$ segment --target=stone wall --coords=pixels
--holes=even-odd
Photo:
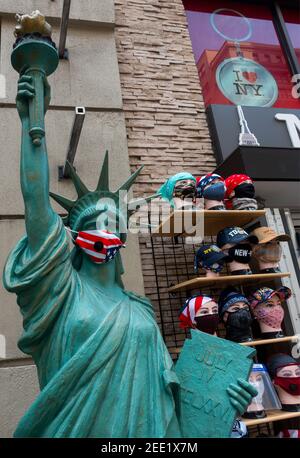
[[[211,171],[215,164],[206,119],[197,70],[193,55],[184,8],[181,0],[115,0],[116,28],[117,49],[122,90],[123,108],[125,114],[130,161],[131,165],[145,164],[144,170],[135,188],[136,192],[152,193],[168,176],[183,170],[188,171],[196,175]]]
[[[133,168],[144,163],[144,169],[135,188],[136,194],[154,193],[166,178],[180,171],[187,171],[196,176],[210,172],[214,169],[215,163],[206,118],[197,69],[195,63],[189,35],[184,7],[181,0],[115,0],[117,50],[122,90],[123,108],[125,115],[130,163]],[[177,261],[179,268],[172,266],[173,252],[173,244],[164,239],[165,250],[163,254],[160,241],[155,244],[156,261],[153,256],[153,248],[150,237],[142,236],[140,240],[145,292],[154,305],[159,323],[163,320],[167,345],[171,349],[185,338],[185,334],[178,327],[178,311],[184,297],[171,298],[167,291],[169,285],[188,278],[185,260],[178,260],[184,253],[177,248]],[[193,269],[193,253],[188,249],[189,269]],[[168,267],[167,277],[165,270],[167,263]]]

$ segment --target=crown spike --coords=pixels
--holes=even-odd
[[[140,173],[144,166],[142,165],[140,168],[135,171],[123,185],[121,185],[117,192],[121,191],[119,190],[124,190],[128,191],[136,179],[137,177]]]
[[[109,173],[108,156],[108,152],[106,149],[104,160],[102,166],[100,175],[96,189],[96,191],[102,191],[100,190],[107,191],[109,190]]]
[[[69,212],[72,209],[76,202],[68,199],[60,195],[50,192],[49,191],[49,195],[58,203]]]
[[[68,161],[67,162],[67,166],[68,166],[71,177],[72,180],[77,192],[79,198],[83,196],[89,192],[88,188],[87,188],[78,175],[75,170],[72,164]]]

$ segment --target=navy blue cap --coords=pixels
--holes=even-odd
[[[219,310],[219,314],[221,318],[227,310],[230,306],[238,302],[244,302],[249,305],[249,302],[246,297],[234,288],[230,287],[227,288],[221,292],[218,303]]]
[[[217,245],[221,248],[226,244],[236,244],[249,238],[249,235],[243,228],[239,227],[227,227],[218,232],[217,237]]]
[[[212,266],[212,265],[216,263],[220,263],[220,261],[227,257],[217,245],[211,244],[213,245],[204,245],[199,248],[195,256],[194,263],[194,267],[195,271],[197,271],[199,265],[204,268],[208,268]]]
[[[271,377],[275,377],[278,369],[285,366],[293,364],[300,364],[296,360],[289,355],[287,354],[282,353],[278,353],[273,355],[268,359],[267,363],[267,367]]]

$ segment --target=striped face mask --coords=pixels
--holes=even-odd
[[[106,263],[112,260],[116,255],[119,252],[120,248],[125,247],[125,245],[115,234],[105,230],[89,230],[85,231],[79,231],[75,243],[77,245],[89,256],[92,261],[99,264],[102,263]]]

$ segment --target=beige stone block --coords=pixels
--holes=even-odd
[[[70,11],[70,20],[89,21],[111,24],[114,23],[114,0],[72,0]],[[30,13],[38,8],[51,22],[51,18],[61,18],[63,4],[63,0],[13,0],[15,1],[7,0],[0,0],[0,14],[10,14],[14,15],[18,12],[24,13]]]
[[[39,387],[37,377],[36,367],[32,364],[27,366],[9,367],[0,367],[0,410],[1,414],[0,431],[0,438],[8,438],[12,436],[20,419],[35,399],[39,392]]]
[[[90,189],[94,189],[97,183],[105,152],[109,150],[110,178],[110,187],[115,191],[128,177],[130,173],[126,143],[126,133],[123,114],[107,112],[87,112],[84,123],[74,163],[78,172],[82,179]],[[0,123],[2,127],[0,131],[0,144],[5,145],[0,156],[0,169],[2,173],[0,186],[1,214],[6,215],[24,214],[23,203],[20,187],[19,171],[21,128],[16,109],[11,107],[0,110]],[[72,199],[76,196],[72,182],[67,179],[58,181],[58,166],[63,165],[65,161],[74,115],[73,111],[49,110],[46,116],[46,135],[50,172],[50,191],[64,195]],[[62,208],[55,204],[54,209],[62,211]]]
[[[120,109],[122,105],[118,65],[115,45],[114,30],[103,27],[70,25],[69,27],[66,46],[69,52],[69,60],[60,60],[57,70],[49,78],[49,82],[52,88],[52,106],[80,106],[110,109]],[[3,19],[1,26],[1,73],[6,79],[6,98],[0,100],[5,103],[14,103],[17,89],[18,74],[11,65],[11,51],[15,39],[13,35],[14,22],[8,19]],[[54,27],[53,39],[58,46],[59,38],[59,29]]]

